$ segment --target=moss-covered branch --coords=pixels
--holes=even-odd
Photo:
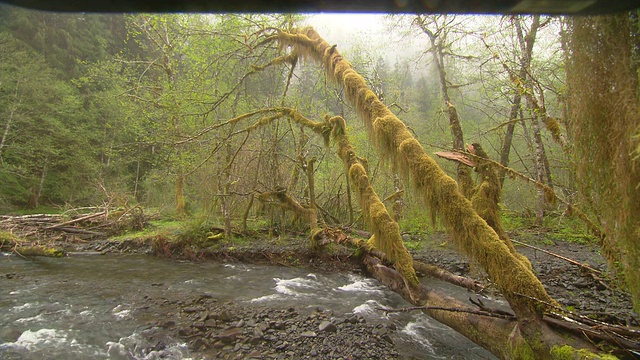
[[[509,167],[503,165],[486,157],[482,158],[476,154],[465,152],[459,152],[459,153],[476,161],[483,161],[490,166],[501,171],[514,179],[519,179],[535,186],[543,190],[548,202],[553,203],[557,201],[567,206],[567,213],[570,215],[574,215],[585,223],[589,231],[599,239],[600,243],[604,240],[605,235],[602,231],[590,218],[590,217],[579,208],[558,196],[552,188],[543,183],[529,177]]]
[[[299,216],[304,216],[309,223],[311,231],[317,228],[317,210],[313,207],[308,207],[301,204],[288,193],[285,188],[281,188],[274,191],[262,193],[258,197],[258,201],[265,202],[275,199],[283,209],[293,212],[297,218]]]
[[[499,287],[516,311],[528,310],[541,315],[545,307],[532,299],[538,299],[545,302],[554,303],[533,273],[513,255],[491,227],[474,211],[469,201],[458,190],[457,183],[443,172],[433,159],[429,156],[407,128],[377,97],[368,87],[364,78],[356,72],[337,50],[326,42],[310,27],[294,33],[280,33],[279,38],[282,47],[290,46],[296,48],[296,53],[303,57],[321,61],[329,77],[343,86],[348,99],[356,108],[371,136],[378,151],[400,169],[405,178],[412,180],[415,189],[433,213],[440,215],[455,242],[463,252],[477,261],[487,272],[491,278]],[[527,298],[517,295],[524,294]]]
[[[352,147],[346,135],[346,122],[342,117],[336,116],[326,120],[331,126],[334,141],[338,144],[338,155],[343,161],[354,191],[357,195],[363,214],[373,233],[369,241],[370,245],[374,248],[382,251],[393,264],[406,281],[413,297],[419,296],[416,290],[419,283],[414,269],[412,256],[405,247],[401,237],[398,224],[393,219],[371,185],[367,172]]]

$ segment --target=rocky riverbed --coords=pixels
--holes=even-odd
[[[390,322],[369,323],[360,316],[333,315],[330,309],[268,308],[230,302],[222,302],[206,294],[187,294],[179,299],[147,298],[147,307],[139,310],[152,309],[155,314],[162,313],[161,320],[150,323],[149,327],[163,329],[148,336],[161,336],[150,341],[156,345],[147,350],[162,354],[164,342],[161,337],[166,336],[182,339],[196,358],[257,359],[387,359],[401,358],[394,344],[395,325]],[[629,295],[617,287],[610,277],[605,261],[594,244],[583,244],[546,239],[544,234],[515,233],[512,238],[590,266],[599,272],[593,272],[542,251],[523,246],[516,246],[519,251],[530,259],[535,272],[553,297],[568,310],[591,317],[615,323],[637,325],[637,315],[633,313]],[[258,240],[241,245],[221,243],[198,253],[190,251],[180,253],[177,249],[160,249],[151,241],[128,240],[112,241],[107,240],[89,243],[67,244],[67,251],[96,252],[153,253],[165,255],[193,257],[198,260],[215,259],[230,262],[247,262],[302,267],[323,271],[361,271],[354,254],[349,249],[334,247],[327,251],[311,251],[303,238],[277,242]],[[405,235],[406,240],[412,243],[411,249],[416,259],[443,267],[457,274],[474,278],[484,283],[492,295],[499,294],[473,262],[459,255],[450,245],[445,234],[437,233],[424,237]]]
[[[166,317],[155,325],[167,330],[167,333],[186,342],[189,348],[196,358],[249,359],[395,359],[399,357],[392,338],[397,329],[391,322],[370,324],[361,315],[335,316],[330,309],[298,309],[291,307],[284,309],[244,305],[231,302],[220,303],[213,297],[205,294],[178,301],[148,298],[148,304],[156,310],[164,311]],[[160,337],[151,343],[157,343],[147,351],[161,351],[164,343]],[[155,334],[166,333],[160,331]]]
[[[529,231],[512,234],[513,239],[536,247],[542,250],[515,244],[517,250],[529,259],[537,276],[545,287],[548,293],[568,310],[573,311],[585,316],[623,325],[628,324],[638,326],[638,316],[632,310],[632,303],[630,295],[619,288],[614,280],[614,275],[609,272],[607,264],[596,244],[569,242],[548,239],[542,232]],[[473,265],[473,262],[461,256],[448,245],[446,235],[439,234],[426,243],[424,247],[414,253],[414,258],[430,263],[438,265],[459,275],[472,277],[488,285],[491,292],[491,285],[483,272]],[[549,254],[543,251],[552,253],[575,261],[595,270],[594,272],[555,256]]]

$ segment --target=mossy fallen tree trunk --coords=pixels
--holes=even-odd
[[[17,246],[12,249],[12,251],[20,256],[27,257],[64,257],[65,255],[64,251],[51,247],[43,246]]]
[[[32,257],[36,256],[53,257],[61,257],[65,256],[64,251],[52,247],[41,245],[33,245],[28,241],[19,237],[12,233],[6,231],[0,230],[0,251],[11,252],[23,257]]]
[[[487,348],[501,358],[527,358],[550,359],[553,355],[552,350],[569,342],[542,321],[544,313],[557,306],[528,266],[516,256],[487,223],[474,209],[470,201],[461,194],[455,180],[445,174],[433,159],[429,156],[407,128],[377,97],[368,87],[364,78],[355,71],[336,49],[325,41],[310,27],[296,32],[279,32],[276,38],[282,48],[290,46],[295,54],[321,62],[330,78],[343,86],[348,99],[356,108],[380,154],[398,168],[407,181],[412,181],[414,189],[432,213],[440,216],[453,240],[461,251],[481,265],[506,298],[517,317],[518,326],[511,331],[520,333],[526,342],[507,347],[493,347]],[[370,185],[363,166],[354,160],[355,155],[339,146],[339,155],[347,165],[350,180],[359,195],[362,209],[369,218],[373,233],[369,243],[386,254],[400,274],[412,303],[426,301],[425,294],[418,285],[412,265],[412,259],[403,247],[397,226],[392,220]],[[476,337],[483,338],[490,336],[482,332]],[[587,345],[576,340],[580,346]]]

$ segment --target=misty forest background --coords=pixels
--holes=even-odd
[[[327,114],[344,116],[349,122],[351,140],[360,155],[368,159],[374,185],[383,198],[395,191],[394,174],[380,163],[344,95],[332,84],[327,84],[320,68],[311,62],[297,65],[285,98],[288,70],[285,66],[249,74],[279,55],[276,48],[253,52],[246,37],[263,28],[300,26],[306,17],[298,15],[98,15],[42,13],[3,6],[0,17],[0,101],[2,140],[0,147],[0,203],[5,210],[38,205],[97,205],[114,195],[120,202],[139,203],[161,209],[163,213],[175,212],[176,174],[185,174],[186,211],[219,216],[221,196],[229,196],[232,214],[241,215],[251,195],[287,186],[298,199],[305,199],[305,177],[291,178],[301,164],[297,156],[317,157],[316,180],[318,204],[340,220],[349,219],[344,171],[334,150],[325,148],[320,138],[303,134],[297,126],[283,122],[255,130],[246,140],[243,132],[253,121],[211,129],[238,115],[283,104],[296,109],[309,118],[319,121]],[[509,121],[515,86],[500,60],[519,72],[521,51],[515,24],[527,31],[531,18],[460,17],[447,19],[449,30],[443,43],[449,96],[457,109],[467,143],[479,142],[494,160],[498,160]],[[337,46],[383,100],[406,122],[423,145],[434,152],[451,149],[451,135],[437,70],[430,52],[429,38],[408,17],[385,20],[397,35],[386,47],[369,47],[377,42],[373,34],[347,49]],[[536,97],[544,96],[547,112],[563,119],[564,57],[560,36],[565,19],[552,18],[539,30],[530,65],[536,82]],[[509,166],[536,179],[535,143],[530,111],[523,100],[515,126]],[[569,200],[577,193],[570,158],[543,128],[539,132],[544,144],[552,185]],[[503,199],[505,210],[534,215],[537,189],[530,184],[506,180]],[[406,196],[408,215],[421,216],[421,207]],[[438,160],[441,166],[455,174],[453,162]],[[403,43],[412,45],[409,52]]]
[[[347,120],[349,137],[359,156],[367,159],[373,186],[383,199],[406,188],[396,210],[402,231],[427,231],[434,226],[423,205],[412,197],[411,190],[379,157],[341,89],[327,81],[322,69],[311,61],[272,62],[285,51],[275,45],[261,46],[261,36],[272,28],[291,29],[313,23],[313,16],[262,14],[193,15],[61,14],[30,11],[2,5],[0,9],[0,207],[3,212],[45,211],[91,205],[133,206],[138,203],[166,217],[198,217],[212,223],[229,222],[238,228],[243,218],[253,227],[287,222],[287,226],[309,228],[256,199],[261,194],[283,189],[303,204],[309,203],[309,186],[305,171],[314,158],[315,199],[321,224],[349,224],[358,221],[358,205],[350,198],[343,165],[332,146],[326,147],[321,138],[286,119],[255,127],[261,116],[237,117],[265,108],[292,107],[308,118],[320,121],[327,115],[341,115]],[[450,127],[450,107],[455,107],[466,143],[479,143],[490,158],[523,174],[532,181],[505,177],[501,205],[508,226],[539,225],[562,227],[566,237],[587,238],[587,226],[570,218],[567,203],[583,210],[597,225],[604,226],[600,200],[581,188],[573,135],[570,130],[566,63],[571,51],[572,19],[563,17],[515,16],[410,16],[380,17],[382,33],[334,33],[325,40],[334,43],[379,96],[406,124],[429,153],[455,148]],[[532,180],[551,187],[562,201],[552,201]],[[456,178],[456,163],[437,157],[438,164]],[[391,208],[397,196],[386,203]]]

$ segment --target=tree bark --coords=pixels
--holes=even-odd
[[[3,161],[2,154],[5,144],[5,141],[10,129],[13,119],[14,115],[18,108],[20,104],[22,99],[18,96],[20,81],[19,79],[16,83],[14,94],[15,103],[11,107],[4,129],[2,136],[0,139],[0,165]]]
[[[179,171],[175,179],[175,206],[176,216],[180,218],[185,216],[185,212],[184,186],[185,179],[183,173]]]
[[[255,194],[251,193],[248,204],[247,205],[243,214],[242,221],[242,233],[246,235],[247,229],[247,220],[251,210],[255,196]]]
[[[231,239],[232,237],[231,211],[230,206],[230,198],[231,174],[230,170],[232,159],[232,152],[231,145],[228,141],[226,144],[225,167],[221,175],[220,180],[222,184],[222,198],[220,202],[221,209],[224,225],[224,233],[225,239]]]
[[[540,114],[541,110],[535,99],[534,94],[533,80],[531,74],[531,67],[532,51],[540,24],[540,15],[535,15],[528,33],[524,36],[520,17],[514,17],[513,20],[520,45],[522,54],[519,84],[522,84],[519,90],[524,95],[527,101],[527,105],[532,115],[531,123],[533,135],[533,140],[535,148],[534,155],[534,166],[537,180],[547,186],[552,187],[551,176],[546,153],[541,133],[539,116],[546,116],[546,114]],[[538,188],[537,193],[536,220],[536,225],[542,225],[543,220],[548,202],[545,193],[542,189]]]
[[[509,165],[509,159],[513,136],[515,128],[515,122],[517,118],[521,102],[521,96],[517,90],[514,95],[510,112],[509,123],[506,130],[501,148],[500,155],[500,162],[503,166],[508,167]],[[500,169],[499,176],[500,187],[503,189],[506,172]]]

